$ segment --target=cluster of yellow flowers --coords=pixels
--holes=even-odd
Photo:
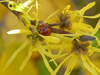
[[[92,2],[87,5],[80,10],[76,10],[72,11],[70,9],[70,5],[67,5],[63,10],[57,17],[53,18],[51,18],[59,12],[59,10],[58,10],[52,14],[43,21],[39,21],[38,14],[39,5],[37,0],[29,0],[25,2],[22,4],[21,0],[20,0],[16,3],[11,1],[7,1],[9,2],[8,5],[9,9],[17,12],[19,16],[18,17],[24,24],[26,28],[27,29],[17,29],[6,32],[9,34],[15,34],[26,33],[27,35],[27,41],[20,46],[14,53],[10,58],[7,63],[4,69],[5,70],[11,63],[20,51],[24,49],[28,44],[30,44],[30,48],[29,49],[28,54],[20,67],[20,71],[21,70],[24,68],[31,56],[33,51],[38,51],[41,55],[43,59],[44,63],[51,74],[52,75],[56,75],[56,74],[64,63],[68,62],[67,68],[65,71],[64,75],[70,75],[70,74],[74,67],[77,62],[78,59],[81,59],[83,64],[87,70],[93,74],[93,75],[97,75],[100,74],[100,70],[90,61],[89,56],[90,56],[95,52],[100,52],[100,49],[96,47],[98,46],[100,46],[100,42],[98,38],[95,36],[93,35],[97,33],[97,32],[100,27],[100,19],[94,29],[91,25],[89,25],[84,22],[84,18],[90,18],[92,19],[100,17],[100,14],[98,14],[94,16],[84,16],[84,14],[88,9],[92,8],[95,4],[95,2]],[[35,18],[31,18],[28,14],[32,7],[36,7],[36,12],[32,12],[35,16]],[[56,68],[54,71],[52,68],[49,63],[49,62],[53,62],[56,66]],[[95,48],[91,45],[94,40],[96,40],[98,44]],[[34,6],[28,7],[32,2],[36,2]],[[60,59],[60,63],[58,65],[57,63]],[[47,57],[51,58],[49,61],[47,58]]]

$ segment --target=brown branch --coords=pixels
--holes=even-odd
[[[0,0],[1,1],[5,1],[5,2],[1,2],[1,4],[2,4],[7,8],[14,14],[19,18],[20,18],[20,13],[22,12],[19,12],[12,10],[9,9],[8,4],[10,2],[7,2],[4,0]],[[79,37],[81,38],[78,40],[85,41],[91,41],[95,40],[95,37],[84,35]],[[66,31],[58,30],[60,29],[51,28],[52,32],[60,34],[73,34],[71,33]],[[51,26],[56,26],[62,24],[62,22],[55,24],[48,24]],[[30,20],[31,24],[34,25],[36,24],[36,20]],[[42,23],[44,21],[39,21],[39,23]],[[23,21],[22,22],[25,24]],[[65,37],[67,37],[66,35]],[[71,36],[70,38],[72,38]]]

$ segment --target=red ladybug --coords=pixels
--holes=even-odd
[[[51,27],[47,24],[43,24],[39,25],[39,33],[45,36],[49,36],[51,33]]]

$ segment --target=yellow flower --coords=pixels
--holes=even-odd
[[[8,61],[4,69],[5,70],[12,62],[19,52],[21,52],[29,43],[31,45],[28,52],[28,54],[22,64],[20,68],[21,71],[25,66],[28,61],[32,55],[32,52],[35,51],[39,51],[39,52],[42,56],[44,60],[44,62],[49,69],[50,69],[48,65],[49,64],[46,58],[46,56],[50,57],[53,58],[51,57],[56,57],[56,55],[53,55],[47,52],[46,51],[43,47],[43,45],[39,42],[41,39],[41,35],[43,39],[44,38],[46,42],[58,43],[60,40],[54,37],[50,36],[45,36],[35,33],[30,32],[32,31],[21,29],[23,30],[19,29],[15,29],[17,30],[12,30],[8,32],[8,34],[12,34],[16,33],[14,34],[23,33],[28,33],[28,37],[27,35],[28,39],[28,40],[21,45],[13,54]],[[30,43],[31,41],[31,44]]]
[[[67,68],[64,74],[65,75],[70,75],[70,74],[74,67],[77,62],[78,58],[81,58],[82,62],[86,69],[94,75],[98,75],[100,74],[100,70],[90,61],[89,56],[90,56],[95,52],[100,52],[100,49],[95,47],[93,47],[91,46],[92,42],[88,39],[92,39],[90,38],[92,37],[96,38],[97,43],[98,41],[98,46],[100,46],[100,42],[98,38],[95,36],[94,36],[100,27],[100,19],[98,22],[95,28],[93,29],[91,26],[84,23],[83,24],[83,19],[86,18],[96,18],[100,16],[99,14],[95,16],[84,16],[85,11],[92,7],[93,5],[94,7],[95,2],[89,4],[88,5],[79,11],[74,11],[76,12],[76,16],[74,13],[75,12],[69,11],[70,6],[68,6],[66,7],[66,11],[61,12],[63,13],[63,15],[61,14],[60,16],[64,16],[59,18],[62,20],[66,17],[64,17],[67,11],[69,16],[70,13],[70,21],[72,21],[71,30],[70,29],[66,30],[72,33],[76,33],[74,34],[60,34],[60,35],[58,34],[54,35],[61,38],[62,37],[63,39],[60,39],[64,42],[59,46],[58,44],[59,47],[57,47],[55,44],[56,49],[57,48],[59,48],[57,52],[59,54],[57,54],[58,56],[65,53],[65,52],[68,53],[67,56],[64,56],[64,59],[59,58],[57,57],[50,60],[52,61],[56,61],[56,59],[61,60],[62,60],[60,64],[58,64],[57,68],[50,74],[52,75],[56,75],[56,74],[63,64],[66,63],[66,62],[69,58],[69,65],[68,63]],[[70,36],[74,38],[70,38],[70,43],[68,40],[68,44],[67,41],[63,40],[65,38],[63,36],[69,37]],[[82,35],[86,35],[88,37],[86,37],[81,40],[80,40]],[[73,20],[77,18],[78,17],[81,19],[78,19],[78,22]],[[72,41],[75,43],[71,43]],[[86,38],[87,40],[84,39]],[[54,45],[50,45],[53,46],[54,46]],[[71,16],[72,15],[74,16]]]
[[[67,41],[63,40],[63,43],[61,43],[61,46],[57,47],[61,49],[59,50],[57,55],[59,56],[60,55],[66,53],[68,53],[67,56],[64,56],[63,59],[59,58],[55,57],[57,58],[51,59],[51,61],[56,61],[57,59],[62,61],[59,61],[62,63],[58,64],[57,68],[50,74],[52,75],[56,75],[57,71],[58,72],[62,65],[68,61],[67,69],[66,70],[64,74],[65,75],[70,75],[70,74],[78,60],[78,58],[81,58],[82,62],[84,66],[88,71],[94,75],[98,75],[100,74],[100,70],[90,61],[89,57],[95,52],[100,52],[100,49],[95,47],[93,47],[91,46],[92,42],[93,41],[88,40],[92,38],[91,37],[97,38],[96,39],[98,43],[98,46],[100,46],[100,42],[98,38],[95,36],[94,35],[98,30],[99,27],[100,29],[100,20],[99,20],[96,26],[90,34],[85,33],[83,34],[88,35],[90,36],[85,36],[85,38],[83,37],[82,38],[79,36],[83,36],[81,34],[80,35],[73,38],[70,38],[70,43],[69,40],[67,44]],[[69,34],[65,34],[66,36]],[[69,35],[71,35],[70,33]]]
[[[93,47],[89,44],[92,44],[88,41],[84,42],[77,39],[73,40],[73,43],[71,44],[67,44],[67,43],[63,46],[63,50],[61,54],[60,52],[60,55],[65,53],[65,51],[68,53],[66,57],[65,55],[63,60],[62,58],[62,61],[60,64],[59,63],[56,69],[50,74],[52,75],[56,75],[56,74],[61,67],[64,63],[68,62],[67,68],[64,74],[65,75],[70,75],[70,74],[74,67],[77,62],[78,58],[81,58],[82,62],[86,69],[94,75],[99,75],[100,74],[100,70],[90,61],[89,57],[91,54],[91,52],[100,52],[100,49],[96,48],[97,47]],[[61,58],[57,59],[60,60]],[[58,58],[54,58],[56,59]],[[59,57],[59,54],[58,55]]]
[[[28,50],[28,54],[22,64],[20,68],[20,70],[22,70],[28,61],[31,56],[33,51],[39,51],[42,56],[45,62],[46,61],[48,60],[46,59],[45,55],[49,57],[54,57],[56,56],[49,53],[47,53],[43,47],[43,46],[39,41],[43,42],[44,39],[46,41],[44,42],[58,43],[60,42],[60,39],[57,38],[52,36],[44,36],[40,34],[36,31],[35,30],[33,34],[30,30],[20,29],[16,29],[14,30],[9,31],[6,33],[11,34],[18,34],[23,33],[27,34],[27,36],[28,40],[19,47],[10,58],[7,63],[5,67],[5,69],[9,66],[14,59],[20,51],[22,51],[29,43],[31,45],[29,51]],[[46,62],[44,63],[48,65],[48,63]],[[30,43],[31,41],[31,44]]]
[[[56,20],[56,21],[62,30],[68,31],[72,33],[73,33],[88,34],[92,32],[93,30],[92,26],[84,23],[84,18],[89,18],[94,19],[100,17],[100,14],[98,14],[94,16],[84,16],[85,12],[89,9],[93,7],[95,4],[95,2],[93,2],[89,3],[87,6],[83,7],[81,10],[75,10],[71,11],[70,8],[72,6],[69,5],[68,4],[60,14]]]
[[[100,27],[100,19],[97,25],[94,30],[90,25],[84,23],[84,18],[96,18],[100,16],[99,14],[95,16],[84,16],[85,11],[86,11],[95,5],[95,2],[93,2],[89,4],[85,7],[80,10],[72,11],[68,10],[70,9],[70,5],[66,6],[59,16],[59,20],[58,24],[60,24],[61,29],[58,30],[68,31],[70,33],[68,34],[51,33],[51,35],[47,36],[40,34],[38,28],[41,24],[39,24],[38,13],[39,5],[37,0],[36,0],[36,4],[32,6],[36,6],[36,12],[33,12],[33,13],[35,16],[36,24],[32,26],[30,21],[33,20],[28,14],[28,12],[25,12],[25,10],[29,4],[33,2],[33,0],[29,0],[22,4],[20,1],[17,4],[12,2],[11,6],[12,5],[16,4],[14,8],[11,8],[10,4],[7,6],[11,9],[9,10],[13,10],[19,12],[20,17],[23,23],[25,24],[26,28],[24,29],[18,29],[12,30],[6,33],[11,34],[18,34],[25,33],[27,37],[27,41],[24,42],[14,53],[10,58],[7,63],[4,69],[5,70],[12,62],[19,52],[20,52],[29,44],[30,44],[29,51],[28,49],[28,54],[22,63],[22,64],[19,69],[22,70],[25,66],[32,55],[33,50],[34,51],[38,51],[40,53],[47,68],[52,75],[56,75],[56,74],[62,65],[69,59],[69,63],[65,72],[65,75],[70,75],[70,74],[74,67],[78,59],[78,57],[82,59],[83,64],[88,71],[89,71],[94,75],[98,75],[99,72],[100,74],[100,70],[90,61],[88,57],[92,55],[95,52],[100,52],[100,49],[91,46],[91,40],[96,40],[98,43],[98,47],[100,44],[100,42],[97,37],[94,36],[94,35],[98,30]],[[54,71],[48,62],[47,57],[49,57],[52,59],[49,61],[53,61],[53,62],[57,67]],[[52,14],[46,19],[44,20],[42,24],[46,24],[51,18],[53,16],[58,13],[58,10]],[[64,58],[61,63],[57,65],[56,60],[57,59],[61,59],[63,56]],[[53,53],[54,51],[55,53],[55,54]]]
[[[9,34],[20,34],[24,33],[28,35],[27,36],[28,40],[23,43],[13,54],[8,61],[4,69],[5,70],[12,62],[15,58],[19,52],[21,52],[29,43],[30,45],[30,47],[28,51],[28,54],[22,63],[22,64],[19,69],[22,70],[25,66],[32,55],[33,50],[34,51],[38,51],[41,55],[43,58],[44,62],[46,66],[50,72],[53,71],[49,64],[49,62],[47,60],[46,56],[50,57],[51,58],[58,56],[56,55],[52,55],[52,53],[49,53],[42,47],[45,46],[45,41],[47,46],[48,42],[53,43],[59,43],[60,41],[61,40],[53,36],[44,36],[40,34],[39,33],[37,29],[38,25],[38,1],[36,0],[36,10],[37,8],[36,14],[34,11],[34,13],[36,17],[36,25],[35,26],[31,26],[30,20],[32,19],[28,18],[27,19],[27,15],[26,17],[25,14],[29,15],[22,10],[23,13],[21,13],[21,18],[25,24],[26,25],[26,29],[17,29],[6,32]],[[17,7],[16,10],[14,11],[17,11]],[[19,8],[20,10],[20,7]]]

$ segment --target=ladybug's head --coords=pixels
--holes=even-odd
[[[49,36],[51,33],[51,27],[47,24],[41,24],[40,26],[39,24],[38,31],[39,33],[45,36]]]

